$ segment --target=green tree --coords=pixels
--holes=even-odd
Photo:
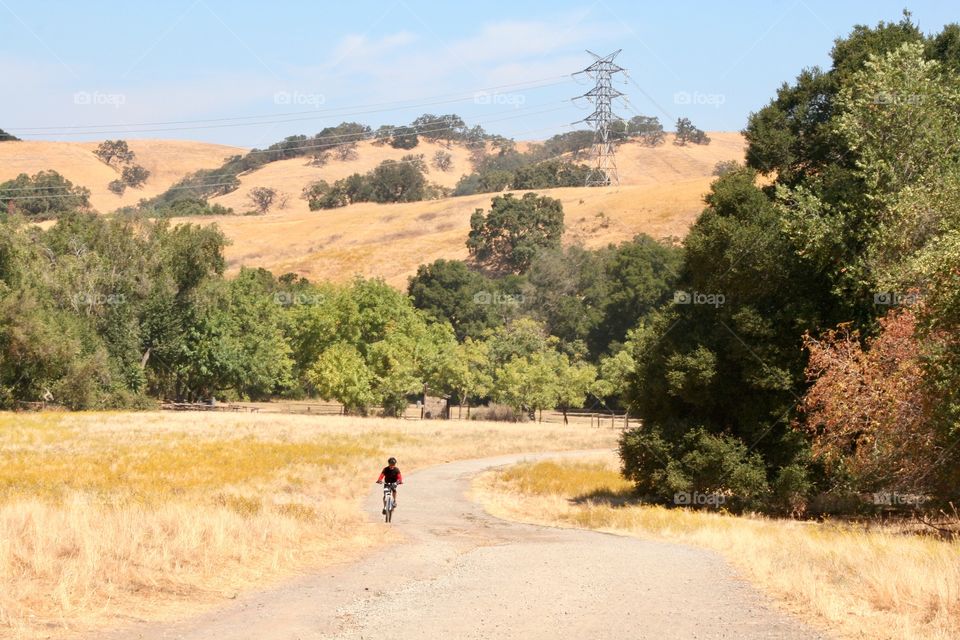
[[[487,395],[492,387],[493,380],[489,370],[489,345],[485,342],[467,337],[463,342],[457,345],[448,357],[444,359],[439,375],[441,388],[454,392],[459,404],[459,413],[458,418],[462,416],[463,404],[467,403],[467,417],[470,417],[470,398]]]
[[[556,355],[546,351],[538,351],[526,357],[519,357],[512,359],[496,369],[492,394],[496,401],[511,407],[518,417],[525,414],[533,418],[539,410],[542,420],[542,409],[554,407],[557,394],[557,386],[555,359]]]
[[[0,213],[10,214],[18,213],[35,220],[53,219],[67,212],[78,210],[88,210],[90,206],[89,198],[90,190],[76,185],[55,171],[41,171],[31,176],[20,174],[15,179],[0,183]]]
[[[352,345],[339,342],[324,350],[307,373],[308,379],[317,390],[321,397],[327,400],[335,400],[341,403],[347,412],[365,415],[376,400],[372,389],[373,377],[359,351]]]
[[[372,198],[375,202],[385,203],[394,202],[409,202],[423,200],[426,186],[426,181],[421,170],[412,164],[386,160],[373,170],[368,179],[370,186]]]
[[[100,144],[93,153],[101,160],[105,163],[111,166],[119,166],[126,165],[134,161],[135,156],[134,152],[130,150],[126,141],[122,140],[106,140]]]
[[[424,311],[435,321],[445,321],[451,324],[459,341],[468,337],[479,338],[489,329],[501,323],[492,304],[483,304],[477,295],[490,294],[498,291],[497,283],[472,270],[462,261],[440,259],[428,265],[420,265],[415,276],[411,277],[408,286],[408,292],[415,307]]]
[[[142,186],[150,176],[150,171],[139,165],[131,165],[123,168],[121,172],[121,181],[127,186],[134,188],[138,188]]]
[[[407,150],[415,148],[419,143],[419,139],[417,131],[414,127],[404,126],[392,127],[389,144],[392,148],[403,149]]]
[[[495,197],[489,212],[485,214],[482,209],[477,209],[471,218],[471,229],[467,243],[470,254],[479,264],[494,272],[519,273],[525,272],[538,252],[544,249],[559,247],[563,231],[563,209],[559,200],[527,192],[519,199],[510,194]]]
[[[571,362],[566,354],[558,354],[554,364],[555,385],[554,390],[555,394],[554,405],[562,411],[564,424],[568,423],[568,410],[574,408],[582,408],[588,396],[594,388],[597,378],[597,371],[595,367],[587,363],[581,362]]]

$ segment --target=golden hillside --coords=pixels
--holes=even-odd
[[[262,216],[197,217],[193,222],[220,225],[232,243],[226,251],[231,273],[243,265],[265,267],[277,273],[292,271],[312,279],[342,281],[356,275],[384,277],[389,283],[403,287],[419,265],[440,258],[465,258],[470,215],[477,207],[488,207],[493,193],[396,205],[358,204],[341,209],[312,212],[300,195],[305,185],[316,180],[334,181],[356,172],[365,173],[386,159],[398,160],[407,153],[423,154],[427,163],[441,147],[453,156],[453,168],[445,173],[430,166],[427,180],[452,188],[463,174],[473,171],[466,148],[455,146],[449,149],[423,141],[411,151],[360,143],[355,161],[330,160],[324,167],[309,167],[305,158],[274,162],[241,176],[238,190],[212,200],[239,212],[250,210],[249,191],[255,187],[271,187],[288,196],[286,206]],[[683,236],[700,211],[717,161],[744,158],[744,140],[739,133],[711,133],[712,143],[706,146],[674,146],[669,134],[666,143],[653,149],[634,143],[622,145],[617,154],[621,187],[540,190],[563,201],[567,227],[566,241],[594,247],[625,240],[642,231],[656,237]],[[76,184],[90,188],[92,205],[104,213],[158,194],[193,170],[219,167],[226,157],[246,151],[237,147],[185,141],[128,140],[138,162],[152,172],[143,189],[128,189],[122,198],[107,191],[107,184],[118,177],[118,173],[92,155],[98,143],[22,142],[0,144],[0,181],[45,169],[55,169]]]
[[[247,152],[242,148],[201,142],[162,140],[127,140],[129,147],[136,154],[135,163],[143,166],[152,173],[144,186],[137,189],[127,189],[123,196],[117,196],[107,189],[108,184],[119,177],[119,172],[98,159],[93,153],[99,142],[80,142],[26,141],[0,143],[0,182],[14,178],[21,173],[33,174],[43,170],[55,170],[75,184],[86,187],[91,191],[91,204],[98,211],[107,212],[123,206],[134,205],[141,199],[155,196],[167,189],[185,175],[194,171],[219,167],[227,157]]]
[[[251,208],[246,196],[253,187],[272,187],[290,196],[286,207],[264,215],[193,219],[200,224],[218,223],[233,243],[225,250],[232,273],[244,265],[265,267],[278,274],[291,271],[315,280],[345,280],[357,274],[384,277],[389,283],[402,287],[419,265],[441,258],[465,258],[470,215],[477,207],[488,207],[493,193],[431,201],[385,205],[362,203],[340,209],[311,212],[299,195],[305,185],[317,179],[335,180],[355,172],[366,172],[386,158],[398,159],[406,153],[423,153],[428,161],[438,146],[423,143],[411,152],[364,144],[360,145],[357,160],[345,162],[332,161],[324,167],[308,167],[303,159],[275,162],[241,177],[241,188],[214,201],[241,211]],[[651,149],[634,143],[623,145],[617,154],[622,186],[607,188],[566,188],[539,191],[563,201],[567,227],[566,241],[594,247],[625,240],[643,231],[657,238],[684,235],[701,210],[717,161],[744,158],[744,142],[740,133],[711,133],[712,143],[706,146],[674,146],[669,135],[666,144]],[[431,168],[427,179],[450,187],[470,168],[465,149],[453,148],[454,170],[444,173]]]

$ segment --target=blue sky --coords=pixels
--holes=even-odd
[[[152,3],[0,0],[0,70],[5,86],[0,127],[29,139],[179,138],[261,147],[294,133],[310,134],[345,119],[376,125],[406,123],[421,112],[456,113],[492,132],[523,139],[539,139],[562,131],[587,114],[587,105],[569,101],[589,88],[568,75],[590,63],[585,48],[603,54],[623,48],[618,62],[629,70],[632,81],[617,85],[630,101],[615,108],[619,115],[658,115],[668,129],[677,116],[686,116],[706,130],[740,130],[750,112],[764,106],[778,86],[809,65],[828,66],[831,43],[854,25],[898,20],[905,1],[667,2],[482,2],[463,4],[409,0],[331,2],[179,0]],[[907,4],[919,26],[929,34],[958,19],[955,3],[930,1]]]

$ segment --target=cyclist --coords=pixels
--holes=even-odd
[[[377,481],[377,484],[392,483],[395,485],[392,492],[394,501],[394,509],[397,505],[397,492],[396,485],[403,484],[402,475],[400,470],[396,465],[397,461],[395,457],[390,457],[388,461],[388,466],[383,468]],[[385,506],[381,513],[386,513]]]

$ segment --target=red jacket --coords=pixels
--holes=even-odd
[[[387,465],[381,472],[377,482],[385,481],[389,483],[395,482],[402,485],[402,475],[398,467],[391,468]]]

